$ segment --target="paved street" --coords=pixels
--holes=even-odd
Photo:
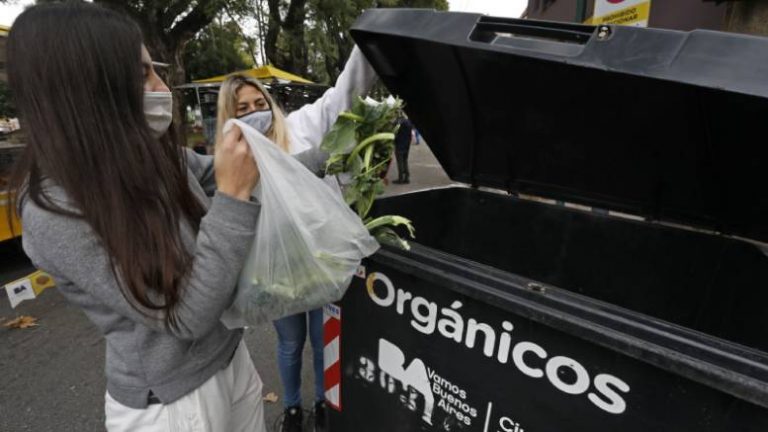
[[[33,431],[37,432],[92,431],[103,430],[103,400],[105,385],[103,373],[104,341],[95,328],[76,307],[70,306],[55,289],[48,289],[36,300],[23,302],[14,311],[10,308],[4,289],[0,295],[0,324],[19,315],[31,315],[39,319],[39,327],[21,330],[11,330],[0,326],[0,432]],[[276,335],[271,325],[247,329],[245,339],[257,368],[265,384],[265,394],[269,392],[282,393],[276,364]],[[411,147],[411,185],[390,185],[386,194],[397,194],[419,189],[444,185],[449,181],[425,144]],[[14,243],[0,244],[0,285],[32,272],[33,268]],[[309,408],[312,402],[312,375],[309,367],[304,366],[304,407]],[[282,406],[280,402],[265,404],[269,431],[281,413]],[[311,359],[308,342],[305,352],[305,364],[309,366]],[[394,162],[390,174],[391,179],[397,178]]]

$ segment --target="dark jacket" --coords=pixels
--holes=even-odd
[[[395,136],[395,147],[396,151],[401,152],[407,152],[410,146],[411,139],[412,135],[413,124],[408,119],[404,118],[399,121],[399,127]]]

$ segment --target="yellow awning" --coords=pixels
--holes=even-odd
[[[312,84],[312,82],[306,79],[282,70],[270,65],[239,71],[224,75],[221,75],[205,79],[192,81],[195,83],[201,84],[222,82],[230,75],[238,74],[247,76],[261,80],[278,80],[291,82]]]

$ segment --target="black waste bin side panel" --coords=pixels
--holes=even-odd
[[[417,229],[415,242],[425,246],[609,303],[756,349],[768,352],[768,326],[760,308],[768,302],[768,290],[754,287],[768,286],[768,257],[753,245],[741,241],[642,222],[632,221],[518,199],[514,197],[464,188],[446,188],[377,200],[374,209],[375,214],[400,214],[412,219]]]
[[[435,431],[531,432],[542,431],[597,432],[768,431],[768,410],[599,346],[470,298],[450,289],[455,282],[448,273],[442,282],[428,281],[379,262],[375,256],[366,262],[366,279],[356,278],[341,303],[341,411],[332,411],[331,428],[334,432]]]

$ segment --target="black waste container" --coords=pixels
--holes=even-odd
[[[375,213],[409,216],[418,230],[410,252],[386,248],[365,261],[343,301],[326,309],[326,382],[332,432],[385,431],[569,432],[768,431],[768,258],[761,246],[768,238],[768,110],[768,39],[706,31],[682,32],[624,27],[592,27],[419,10],[370,10],[357,21],[351,33],[388,88],[407,102],[406,110],[450,176],[467,185],[412,193],[378,200]]]

